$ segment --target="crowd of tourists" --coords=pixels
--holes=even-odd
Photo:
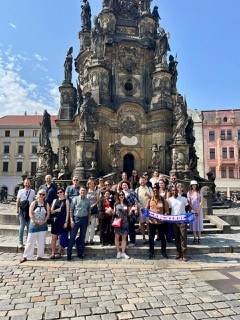
[[[23,248],[24,252],[20,262],[22,263],[33,257],[35,245],[37,241],[37,260],[44,260],[44,256],[46,237],[48,225],[51,225],[51,259],[61,259],[63,248],[67,248],[67,261],[72,260],[72,248],[76,247],[77,255],[80,259],[84,259],[84,249],[86,245],[96,245],[95,236],[97,230],[100,236],[100,243],[102,247],[115,245],[117,253],[116,258],[130,259],[125,250],[136,245],[136,226],[140,228],[142,239],[141,244],[149,246],[149,259],[153,259],[155,255],[155,242],[160,240],[162,257],[168,260],[167,249],[167,242],[175,242],[176,248],[176,254],[175,259],[181,259],[187,262],[187,228],[188,222],[175,220],[169,221],[168,216],[179,216],[191,212],[194,218],[189,223],[190,229],[193,233],[193,244],[201,244],[201,232],[203,228],[203,215],[202,208],[203,198],[196,180],[190,180],[189,191],[184,193],[182,184],[177,181],[177,177],[173,175],[167,180],[165,176],[155,171],[150,179],[146,171],[140,177],[137,171],[133,169],[132,176],[128,179],[127,174],[123,172],[120,181],[112,186],[112,181],[99,177],[97,185],[93,179],[89,179],[85,186],[80,185],[79,177],[74,176],[71,184],[65,190],[54,183],[51,175],[46,175],[44,184],[40,186],[36,195],[30,184],[29,178],[24,181],[24,188],[19,191],[17,196],[16,211],[19,222],[19,248]],[[25,246],[23,242],[25,226],[27,230],[27,240]]]

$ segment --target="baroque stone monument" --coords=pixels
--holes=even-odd
[[[172,55],[168,56],[170,50],[169,41],[170,34],[164,30],[160,23],[160,16],[157,5],[151,10],[151,0],[102,0],[102,11],[93,18],[93,27],[91,20],[91,8],[88,0],[83,0],[81,7],[81,29],[79,33],[80,47],[74,60],[75,68],[78,77],[76,87],[72,84],[73,47],[68,50],[64,66],[64,79],[59,89],[61,98],[60,103],[59,118],[56,122],[59,129],[59,150],[62,150],[62,168],[85,179],[91,176],[97,177],[99,171],[106,173],[115,172],[123,170],[130,174],[133,167],[143,172],[148,168],[152,170],[157,169],[167,174],[171,171],[180,175],[195,165],[189,157],[189,150],[194,153],[190,142],[186,140],[186,129],[188,124],[187,105],[185,100],[177,90],[177,58]],[[192,130],[190,125],[187,130]]]

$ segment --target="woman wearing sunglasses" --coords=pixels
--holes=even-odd
[[[44,260],[44,253],[47,228],[47,222],[49,218],[50,214],[50,208],[49,204],[45,201],[46,193],[45,189],[40,189],[37,194],[36,198],[37,200],[32,202],[29,209],[29,214],[30,220],[29,227],[29,231],[25,248],[22,259],[20,260],[20,264],[26,261],[33,256],[35,244],[37,241],[37,260]]]
[[[123,258],[127,259],[131,258],[125,253],[126,250],[127,238],[129,231],[129,220],[128,218],[131,211],[137,210],[137,206],[132,206],[130,210],[127,200],[123,191],[120,191],[117,198],[118,198],[117,202],[114,207],[114,211],[115,217],[123,219],[122,220],[122,222],[121,227],[114,228],[115,238],[115,244],[117,251],[117,259]],[[119,239],[121,235],[122,239],[121,252],[120,250]]]
[[[58,249],[56,254],[56,244],[59,236],[64,233],[68,226],[69,216],[69,210],[70,206],[69,201],[65,196],[63,188],[58,188],[57,190],[57,194],[58,198],[54,200],[51,209],[52,220],[51,229],[52,238],[51,241],[51,253],[52,251],[50,258],[53,259],[57,259],[61,258],[61,255],[62,247],[59,243]]]

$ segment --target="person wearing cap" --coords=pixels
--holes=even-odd
[[[190,207],[190,211],[195,214],[195,220],[189,223],[190,231],[194,232],[193,233],[193,238],[194,236],[193,242],[194,244],[198,243],[199,245],[201,242],[201,231],[203,231],[203,213],[202,209],[203,199],[202,193],[199,192],[199,188],[198,184],[196,180],[192,180],[190,183],[190,190],[187,194],[187,196],[189,203]]]
[[[175,240],[176,249],[177,251],[175,258],[177,260],[181,258],[185,263],[187,260],[187,223],[186,223],[180,222],[182,223],[172,223]],[[168,202],[170,210],[171,215],[175,215],[184,214],[186,213],[186,208],[188,204],[187,198],[183,197],[178,194],[178,190],[176,186],[172,186],[172,195],[168,200]]]
[[[146,185],[148,188],[152,188],[153,186],[149,179],[149,175],[148,172],[144,172],[142,176],[145,177],[146,181]]]

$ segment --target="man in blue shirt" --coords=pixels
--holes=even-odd
[[[88,221],[91,213],[91,209],[90,200],[86,197],[87,191],[85,187],[81,187],[79,192],[79,196],[76,197],[72,199],[70,210],[70,217],[71,231],[70,238],[67,251],[67,259],[69,262],[72,258],[72,248],[75,242],[76,237],[78,232],[79,229],[80,231],[79,242],[77,246],[78,257],[81,259],[85,258],[84,257],[83,252],[85,244],[85,237],[88,224]]]

